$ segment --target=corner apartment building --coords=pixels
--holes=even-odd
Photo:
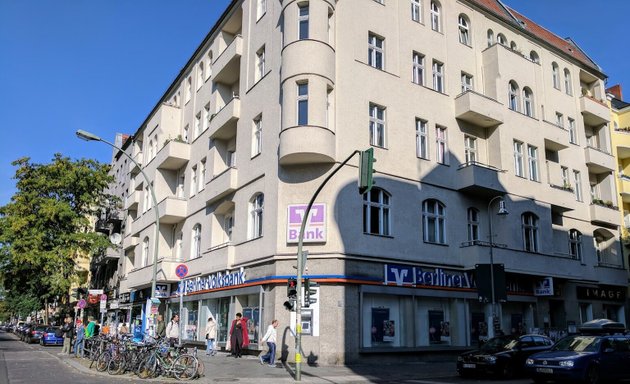
[[[605,74],[573,41],[562,39],[496,0],[399,0],[294,1],[234,0],[133,136],[124,142],[123,149],[141,164],[139,168],[120,157],[113,165],[123,184],[125,214],[119,274],[118,301],[128,319],[143,317],[143,305],[150,292],[155,219],[149,187],[139,170],[147,174],[157,195],[160,224],[157,280],[166,317],[179,311],[177,264],[186,264],[189,271],[182,312],[185,340],[201,340],[209,313],[219,321],[219,345],[225,345],[230,321],[238,311],[250,320],[250,349],[259,350],[261,333],[274,317],[281,321],[280,342],[288,346],[291,360],[293,338],[283,327],[293,326],[295,314],[284,310],[287,277],[296,276],[296,237],[304,207],[326,176],[354,151],[373,147],[376,159],[376,187],[364,196],[357,194],[357,160],[342,168],[321,191],[311,216],[305,249],[309,251],[306,275],[319,284],[316,303],[303,310],[303,351],[323,364],[355,362],[375,353],[458,350],[474,344],[493,333],[492,314],[496,310],[498,326],[506,332],[563,331],[599,316],[626,322],[627,267],[620,251],[615,160],[608,125],[611,119],[604,89]],[[505,288],[496,289],[495,304],[478,290],[488,280],[475,273],[476,265],[491,261],[505,267]],[[510,214],[496,216],[500,204]]]

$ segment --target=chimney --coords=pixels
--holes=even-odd
[[[622,95],[622,88],[620,84],[617,84],[613,86],[607,89],[606,88],[606,93],[608,93],[614,95],[615,98],[619,100],[623,100]]]

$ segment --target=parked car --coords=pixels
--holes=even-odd
[[[47,325],[39,325],[32,327],[24,337],[24,341],[29,344],[35,342],[39,342],[40,338],[41,340],[42,334],[50,327]]]
[[[630,378],[630,335],[626,334],[626,330],[623,324],[606,319],[598,319],[586,323],[581,327],[579,334],[568,336],[560,340],[548,351],[532,355],[526,362],[526,371],[533,378],[535,383],[542,383],[552,380],[556,381],[583,382],[591,384],[597,384],[603,381]]]
[[[35,325],[36,324],[28,323],[30,324],[26,324],[19,329],[19,331],[18,335],[22,341],[25,341],[27,335]]]
[[[63,345],[63,337],[56,337],[56,331],[61,327],[55,326],[48,326],[42,334],[41,338],[39,339],[40,345],[44,346],[53,345]]]
[[[457,370],[460,376],[467,376],[477,374],[488,374],[500,376],[506,378],[510,378],[523,373],[525,361],[532,354],[550,349],[554,342],[548,337],[541,335],[524,335],[519,337],[511,335],[506,335],[493,338],[487,341],[480,349],[466,352],[458,356],[457,363]]]

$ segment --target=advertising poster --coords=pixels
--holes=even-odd
[[[385,330],[384,326],[385,322],[389,321],[389,308],[381,307],[377,308],[372,308],[372,318],[371,339],[373,343],[386,342],[385,337]]]
[[[443,311],[430,310],[428,313],[429,319],[429,338],[430,344],[438,344],[442,342],[442,335],[444,323],[444,315]]]

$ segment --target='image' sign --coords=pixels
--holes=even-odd
[[[322,203],[315,203],[311,208],[305,228],[303,242],[306,243],[325,243],[327,238],[326,229],[326,204]],[[303,218],[306,212],[308,204],[298,204],[296,205],[288,205],[287,228],[287,235],[286,239],[287,243],[298,243],[300,230]]]

